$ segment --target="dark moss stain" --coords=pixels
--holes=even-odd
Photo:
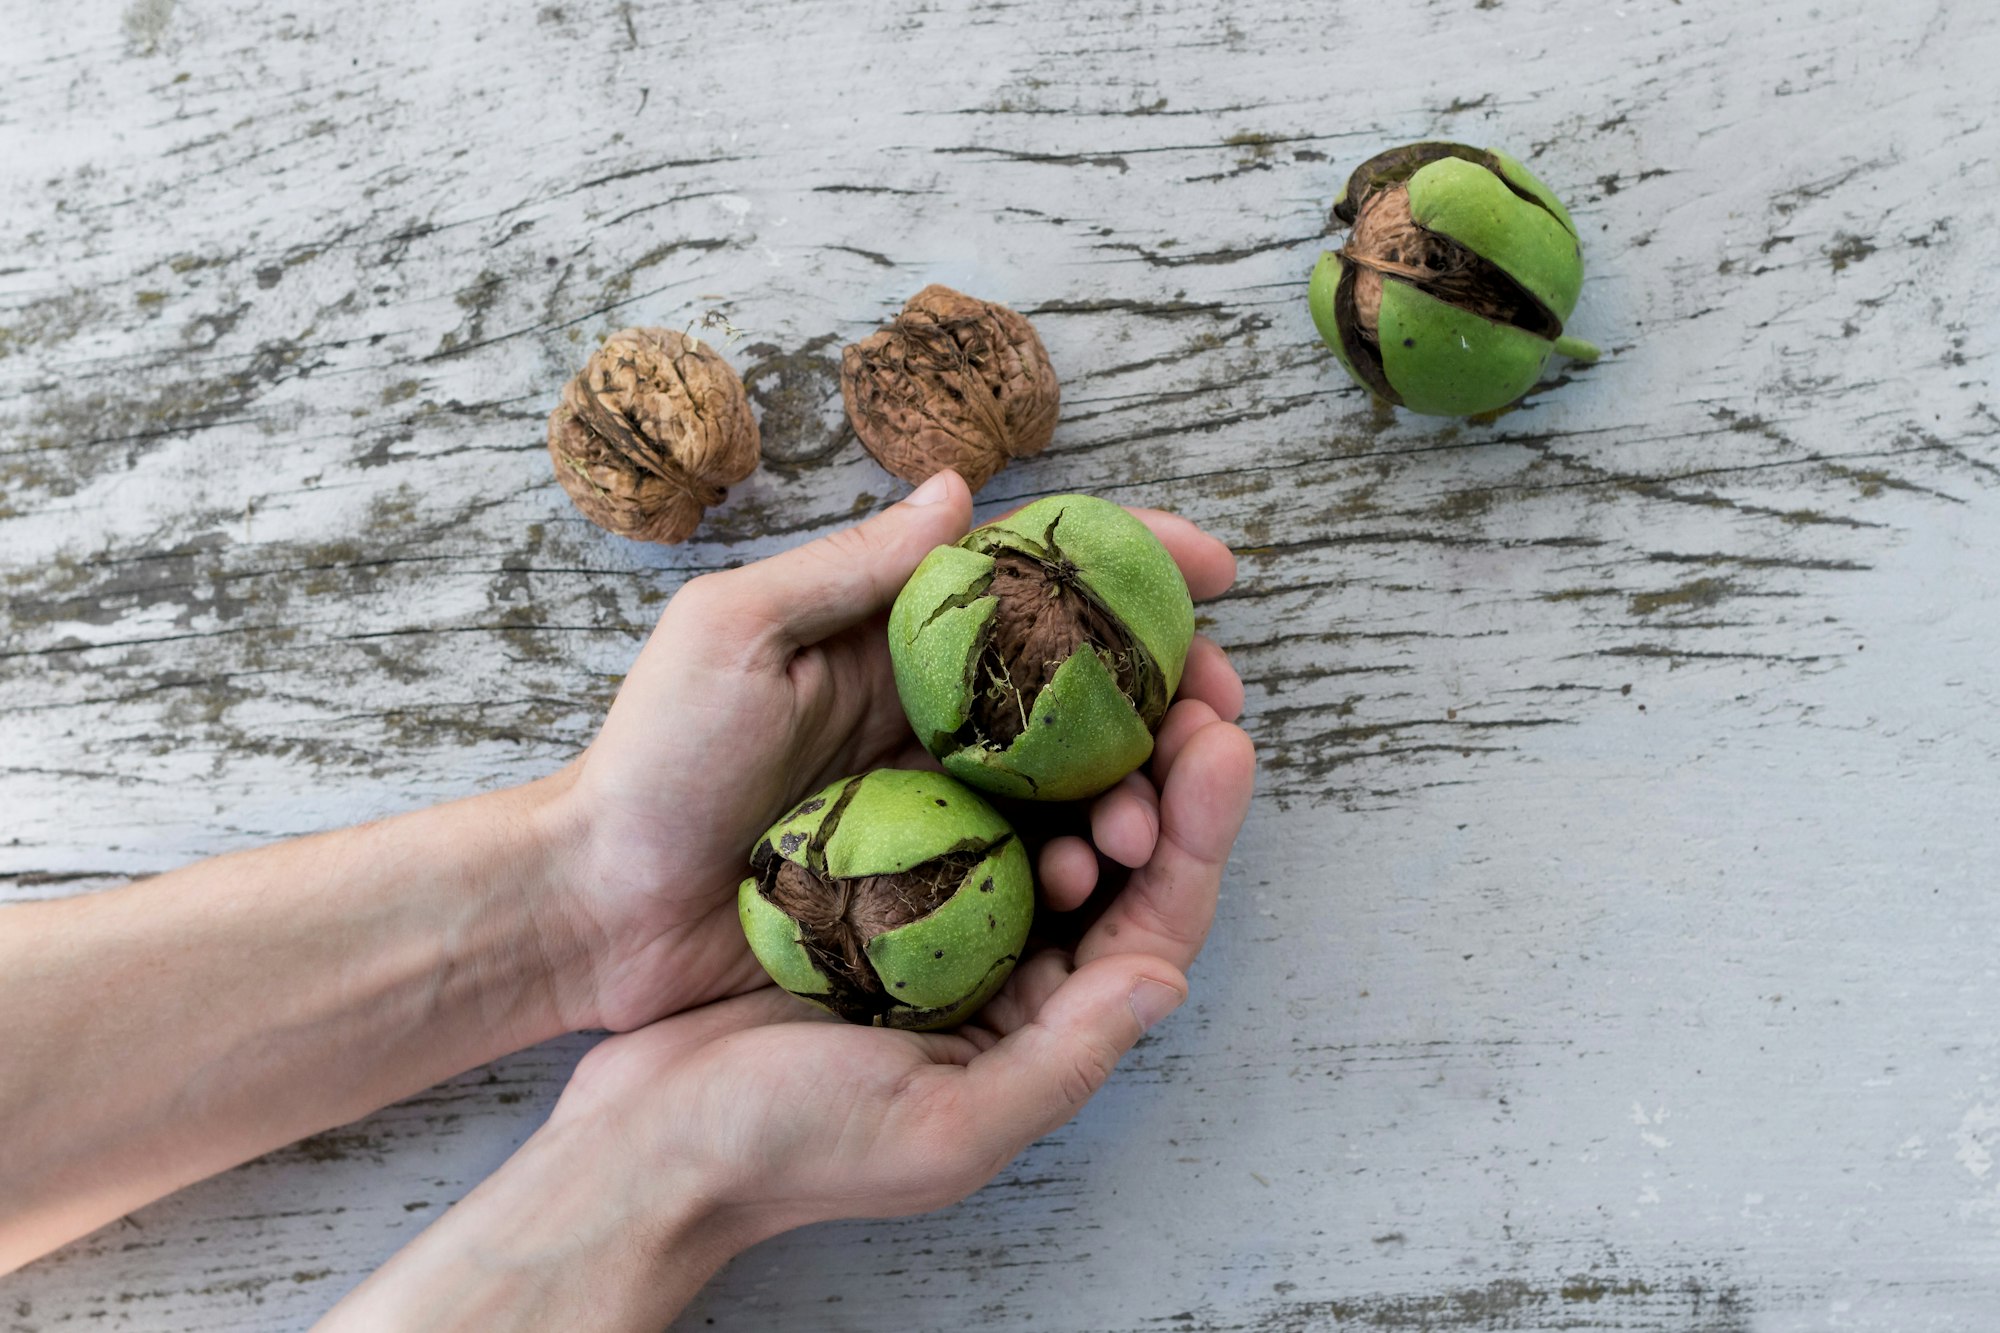
[[[1824,252],[1833,271],[1840,272],[1876,253],[1878,248],[1870,238],[1848,233],[1838,233]]]
[[[285,1148],[279,1149],[260,1160],[268,1162],[294,1158],[319,1163],[363,1159],[379,1163],[385,1160],[389,1147],[388,1139],[362,1131],[351,1129],[334,1129],[307,1137]]]
[[[1537,600],[1546,602],[1557,603],[1616,598],[1627,595],[1619,589],[1606,587],[1591,588],[1586,587],[1541,594]]]
[[[1524,1333],[1555,1328],[1624,1328],[1673,1329],[1680,1333],[1746,1333],[1753,1327],[1753,1306],[1738,1286],[1717,1284],[1704,1276],[1633,1278],[1584,1273],[1551,1284],[1506,1277],[1478,1285],[1415,1293],[1299,1298],[1293,1281],[1275,1283],[1276,1296],[1243,1315],[1223,1317],[1188,1310],[1159,1321],[1163,1326],[1203,1333],[1310,1333],[1325,1329],[1427,1330],[1434,1333]],[[1400,1232],[1377,1241],[1403,1241]]]
[[[1240,149],[1237,159],[1238,166],[1246,166],[1271,162],[1275,157],[1278,146],[1284,141],[1281,136],[1253,131],[1241,131],[1225,137],[1222,142],[1225,147]]]
[[[1206,494],[1216,499],[1237,499],[1264,494],[1272,488],[1273,480],[1268,473],[1246,472],[1231,476],[1226,474],[1217,478]]]
[[[1636,594],[1631,597],[1628,606],[1629,613],[1636,617],[1648,616],[1663,610],[1682,610],[1712,607],[1734,592],[1734,586],[1729,579],[1717,577],[1701,577],[1664,591]]]
[[[1874,499],[1889,491],[1924,495],[1956,504],[1966,503],[1961,497],[1918,484],[1879,468],[1855,468],[1829,462],[1823,468],[1828,475],[1852,484],[1861,499]]]
[[[230,539],[214,530],[199,533],[139,558],[90,561],[62,555],[43,569],[6,575],[7,582],[28,589],[8,600],[4,617],[16,629],[56,623],[114,624],[136,613],[172,609],[171,625],[186,630],[202,619],[225,623],[236,621],[259,596],[229,575]]]
[[[507,279],[493,270],[483,270],[470,284],[455,294],[454,302],[465,315],[460,326],[443,334],[436,349],[438,355],[485,342],[487,335],[487,319],[503,295]]]
[[[1490,488],[1455,491],[1432,506],[1429,511],[1430,516],[1444,523],[1461,523],[1487,513],[1494,507],[1497,492]]]
[[[117,316],[110,298],[92,289],[68,288],[53,295],[29,301],[9,311],[9,325],[0,328],[0,359],[29,350],[49,352],[89,329],[103,325]]]
[[[1711,418],[1733,433],[1755,435],[1779,445],[1791,445],[1790,439],[1765,417],[1755,414],[1742,414],[1727,406],[1717,408],[1710,413]]]
[[[1560,1296],[1564,1302],[1597,1304],[1608,1297],[1616,1299],[1651,1296],[1655,1289],[1643,1280],[1609,1281],[1594,1275],[1582,1274],[1570,1278],[1560,1289]]]
[[[728,238],[699,238],[681,240],[657,245],[628,263],[604,282],[601,291],[601,302],[612,304],[623,302],[632,295],[638,275],[661,264],[682,251],[705,253],[725,248],[729,243]]]
[[[743,357],[750,358],[741,375],[748,395],[758,410],[763,466],[781,476],[795,479],[813,466],[846,451],[852,440],[840,393],[839,339],[833,334],[823,334],[788,352],[770,343],[753,344],[743,349]]]
[[[263,392],[282,381],[310,373],[320,360],[298,343],[279,341],[264,344],[225,372],[208,375],[170,375],[138,365],[116,375],[66,377],[44,392],[30,397],[25,419],[11,433],[19,447],[0,453],[0,492],[18,500],[26,490],[53,496],[74,495],[94,478],[130,468],[161,442],[243,418]]]

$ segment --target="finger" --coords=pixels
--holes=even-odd
[[[1207,704],[1224,720],[1233,721],[1240,717],[1244,706],[1244,685],[1224,651],[1206,636],[1196,635],[1191,644],[1178,693],[1179,698],[1197,699]]]
[[[1144,952],[1184,969],[1191,964],[1212,922],[1223,870],[1248,808],[1254,780],[1255,753],[1247,734],[1232,724],[1216,720],[1188,737],[1171,767],[1161,793],[1161,833],[1151,861],[1137,871],[1080,943],[1076,955],[1080,964],[1111,953]]]
[[[1091,811],[1092,839],[1098,850],[1118,863],[1131,868],[1143,867],[1151,857],[1159,831],[1159,813],[1158,798],[1152,783],[1143,774],[1133,773],[1094,801]]]
[[[989,1045],[1028,1023],[1075,970],[1074,962],[1065,950],[1041,949],[1021,962],[1000,992],[979,1014],[979,1027],[988,1031]]]
[[[954,542],[969,529],[971,496],[962,478],[948,470],[936,474],[897,504],[861,523],[742,568],[709,576],[721,609],[771,630],[787,651],[817,642],[888,607],[924,557],[937,546]]]
[[[1177,1007],[1186,996],[1186,982],[1179,972],[1159,959],[1137,954],[1117,954],[1080,969],[1060,983],[1032,1019],[973,1060],[964,1074],[961,1105],[977,1122],[969,1127],[995,1158],[1011,1154],[1070,1119],[1106,1079],[1117,1062],[1146,1029]]]
[[[1198,601],[1213,598],[1226,591],[1234,583],[1236,568],[1235,556],[1226,544],[1185,518],[1160,510],[1130,507],[1130,511],[1146,525],[1167,549],[1181,569],[1194,599]]]
[[[1077,836],[1063,836],[1052,839],[1042,847],[1037,863],[1043,900],[1056,912],[1073,911],[1088,899],[1097,882],[1098,872],[1096,857],[1089,843]]]
[[[1156,787],[1166,782],[1174,764],[1186,742],[1200,729],[1220,719],[1213,708],[1200,700],[1182,699],[1171,706],[1155,739],[1155,746],[1150,767]]]

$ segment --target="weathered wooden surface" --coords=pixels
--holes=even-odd
[[[1265,774],[1192,1004],[1144,1046],[1090,1111],[973,1201],[939,1216],[794,1234],[738,1260],[685,1321],[738,1329],[1989,1329],[2000,1305],[2000,834],[1995,697],[2000,431],[1993,404],[2000,29],[1981,0],[1320,3],[731,4],[263,6],[148,0],[82,11],[9,0],[0,115],[0,893],[37,898],[542,773],[581,746],[659,604],[689,572],[765,555],[900,492],[837,431],[836,352],[933,278],[1029,311],[1067,382],[1057,446],[997,480],[990,503],[1074,488],[1181,509],[1240,548],[1242,585],[1207,616],[1244,671]],[[274,1329],[301,1326],[504,1157],[540,1118],[587,1038],[535,1050],[162,1202],[0,1284],[6,1328]],[[1508,146],[1569,197],[1591,269],[1575,328],[1609,356],[1490,426],[1378,415],[1316,347],[1302,292],[1344,170],[1386,143],[1436,135]],[[539,428],[559,384],[601,332],[715,309],[751,335],[729,351],[758,394],[770,463],[683,549],[638,548],[591,530],[552,483]]]

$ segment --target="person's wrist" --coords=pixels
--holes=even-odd
[[[596,1026],[596,956],[601,950],[595,927],[583,906],[581,890],[590,875],[591,836],[587,811],[575,795],[578,764],[574,762],[556,772],[502,794],[511,806],[504,815],[516,832],[524,875],[522,902],[526,919],[524,945],[536,983],[546,997],[551,1034]]]
[[[748,1243],[724,1219],[709,1182],[693,1163],[642,1153],[610,1107],[600,1112],[581,1116],[558,1113],[498,1170],[346,1299],[322,1326],[327,1329],[533,1329],[571,1326],[616,1330],[661,1328],[700,1286]]]

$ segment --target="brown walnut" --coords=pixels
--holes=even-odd
[[[868,960],[865,947],[877,936],[925,917],[950,898],[989,851],[948,853],[902,873],[843,878],[825,877],[800,864],[772,856],[759,873],[765,896],[799,924],[801,943],[833,985],[827,1003],[845,1016],[866,1018],[888,1006],[881,979]]]
[[[847,414],[865,448],[888,471],[914,486],[947,467],[958,472],[976,492],[1011,460],[1040,453],[1051,441],[1059,410],[1059,387],[1045,349],[1027,319],[1010,309],[934,284],[917,293],[890,325],[842,351],[841,386]]]
[[[740,379],[714,349],[677,331],[636,327],[611,335],[566,386],[549,420],[547,440],[558,480],[582,513],[598,525],[620,536],[669,544],[684,541],[695,531],[706,509],[724,501],[727,487],[753,472],[759,460],[759,430]]]
[[[1086,643],[1102,656],[1129,698],[1138,695],[1137,664],[1129,631],[1084,591],[1067,562],[1050,563],[1016,550],[1002,550],[994,554],[994,576],[985,593],[997,600],[991,633],[980,659],[967,740],[982,739],[998,748],[1010,745],[1025,728],[1039,693],[1062,664]]]

